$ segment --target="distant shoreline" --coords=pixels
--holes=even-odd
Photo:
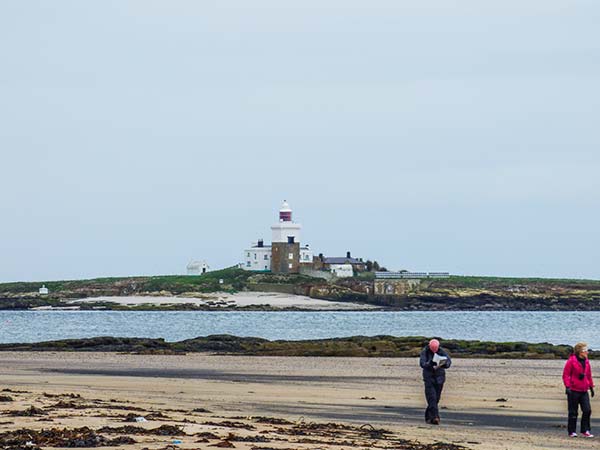
[[[396,280],[383,290],[390,288],[393,293],[388,295],[375,290],[374,273],[360,273],[353,277],[329,281],[302,275],[284,275],[248,272],[236,267],[194,276],[145,276],[31,283],[0,283],[0,310],[26,310],[38,308],[46,309],[72,307],[75,301],[81,310],[200,311],[249,311],[287,311],[304,310],[355,311],[374,309],[388,311],[600,311],[600,280],[575,280],[452,276],[446,279],[423,280],[403,285],[403,280]],[[258,298],[278,295],[288,298],[271,302],[268,298],[252,302],[240,301],[244,296]],[[43,285],[48,289],[48,295],[38,292]],[[139,301],[145,296],[148,301]],[[134,299],[128,303],[125,298]]]

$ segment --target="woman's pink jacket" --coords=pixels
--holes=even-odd
[[[574,354],[569,357],[566,363],[563,372],[563,381],[566,388],[570,388],[572,391],[583,392],[587,392],[589,389],[594,387],[594,383],[592,377],[591,366],[588,359],[585,360],[585,372],[580,362]],[[580,380],[580,373],[585,373],[585,376]]]

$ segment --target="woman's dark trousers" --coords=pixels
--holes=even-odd
[[[570,391],[567,397],[568,401],[568,433],[571,434],[576,432],[576,427],[579,407],[581,407],[582,412],[581,425],[581,433],[588,431],[591,431],[590,419],[591,415],[591,408],[589,395],[587,391],[585,392]]]
[[[425,383],[425,393],[427,404],[427,408],[425,412],[425,418],[426,422],[430,422],[434,419],[439,417],[438,404],[440,400],[443,387],[443,383],[438,383],[433,379],[428,379],[424,381]]]

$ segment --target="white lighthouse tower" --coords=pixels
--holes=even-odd
[[[271,272],[287,274],[299,273],[300,269],[300,235],[301,225],[293,222],[292,217],[292,211],[288,203],[284,201],[279,212],[279,222],[271,227],[272,233],[272,243]]]
[[[294,223],[292,219],[292,210],[285,199],[279,211],[279,222],[271,227],[272,233],[272,243],[287,243],[291,244],[300,242],[300,238],[301,224]]]

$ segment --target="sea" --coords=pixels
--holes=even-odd
[[[388,311],[336,312],[250,312],[231,311],[223,312],[188,311],[184,312],[94,311],[0,311],[0,343],[26,343],[65,339],[75,339],[101,336],[163,338],[167,341],[178,341],[201,336],[220,334],[264,338],[272,340],[298,340],[332,338],[336,337],[389,335],[396,336],[434,336],[449,339],[481,340],[498,342],[523,341],[532,343],[573,344],[579,341],[587,341],[591,348],[600,348],[600,334],[596,325],[600,322],[600,312],[392,312]]]

